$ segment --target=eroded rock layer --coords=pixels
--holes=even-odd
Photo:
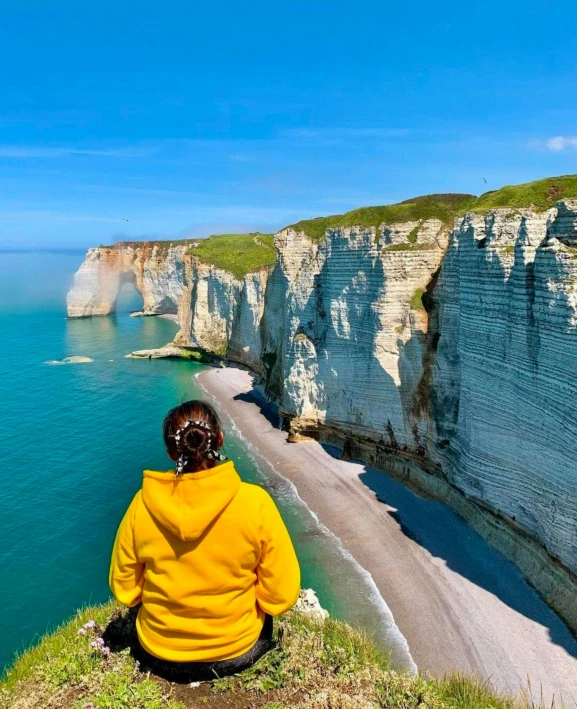
[[[146,314],[178,309],[180,329],[174,343],[232,359],[251,367],[285,416],[294,437],[314,434],[339,443],[347,455],[359,455],[449,502],[522,567],[525,574],[576,630],[577,618],[572,600],[577,589],[577,372],[577,202],[566,201],[545,212],[503,209],[457,219],[452,229],[435,219],[370,228],[329,229],[320,243],[289,228],[276,235],[277,265],[248,274],[241,280],[184,252],[184,248],[142,244],[90,250],[69,296],[70,316],[111,313],[122,279],[130,279],[142,294]]]
[[[453,234],[436,291],[430,326],[438,337],[429,390],[429,435],[431,456],[440,461],[450,481],[467,494],[507,516],[513,524],[543,542],[549,552],[577,573],[577,382],[575,375],[577,360],[577,203],[561,203],[558,209],[542,214],[500,211],[483,217],[469,215]]]

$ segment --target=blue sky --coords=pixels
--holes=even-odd
[[[268,2],[126,1],[90,3],[3,1],[0,58],[0,246],[84,247],[123,238],[175,238],[232,230],[273,230],[301,218],[346,211],[357,206],[394,202],[427,192],[476,192],[556,174],[577,173],[577,3],[501,0],[394,3],[299,0]]]

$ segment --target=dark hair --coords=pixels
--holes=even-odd
[[[182,469],[176,472],[194,472],[213,467],[217,458],[216,451],[219,446],[219,440],[222,429],[218,415],[211,405],[198,400],[192,400],[181,404],[170,410],[164,420],[162,429],[164,441],[170,457],[174,460],[178,460]]]

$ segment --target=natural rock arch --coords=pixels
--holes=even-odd
[[[141,246],[121,243],[111,247],[101,247],[89,250],[85,260],[76,274],[73,287],[68,295],[67,303],[69,317],[81,317],[107,315],[116,312],[118,299],[121,288],[127,283],[132,285],[142,298],[142,311],[147,314],[177,314],[182,292],[184,277],[182,262],[186,246],[180,246],[170,249],[159,258],[154,244]]]
[[[137,294],[140,301],[140,304],[134,310],[144,310],[144,298],[141,287],[139,285],[138,280],[134,271],[131,269],[120,273],[118,280],[118,286],[116,295],[113,302],[111,312],[116,312],[119,304],[131,297],[133,293]]]

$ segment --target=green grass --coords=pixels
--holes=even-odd
[[[203,239],[192,239],[182,240],[141,242],[135,241],[118,242],[112,246],[103,246],[99,247],[110,249],[125,246],[137,248],[156,245],[165,250],[172,246],[185,245],[189,246],[187,253],[197,257],[201,262],[213,265],[231,273],[240,280],[249,273],[274,266],[277,256],[274,244],[274,235],[256,233],[242,234],[225,234],[213,235]]]
[[[391,669],[387,655],[377,648],[367,636],[336,620],[321,621],[295,612],[288,613],[274,624],[278,645],[254,666],[239,675],[194,688],[176,687],[139,673],[126,649],[114,652],[107,658],[90,647],[110,618],[119,614],[117,606],[110,604],[83,610],[67,624],[43,638],[39,645],[20,656],[0,682],[0,708],[6,709],[41,709],[50,706],[62,709],[84,709],[90,702],[100,709],[190,709],[199,707],[249,709],[260,707],[271,709],[344,709],[362,707],[390,709],[516,709],[536,706],[527,701],[516,702],[493,691],[489,685],[457,673],[440,680],[398,673]],[[77,631],[91,618],[100,626],[82,636]]]
[[[469,211],[483,213],[496,208],[520,209],[533,206],[539,212],[554,206],[559,199],[577,199],[577,175],[548,178],[520,185],[506,186],[494,191],[487,192],[478,197],[468,194],[435,194],[416,197],[397,204],[359,208],[345,213],[300,221],[290,226],[297,231],[303,231],[314,241],[323,241],[327,229],[353,226],[378,228],[381,224],[392,224],[436,218],[448,226],[453,218],[462,216]],[[210,263],[233,274],[237,279],[241,279],[250,272],[272,267],[276,261],[273,235],[256,234],[228,234],[214,235],[204,239],[172,240],[152,242],[119,242],[118,245],[142,246],[148,243],[156,243],[165,249],[172,245],[191,245],[188,253],[193,254],[203,263]],[[434,244],[416,244],[419,227],[415,227],[408,235],[408,243],[385,246],[382,251],[424,250],[434,248]]]
[[[505,186],[497,190],[482,194],[475,202],[471,209],[476,212],[482,212],[501,207],[520,208],[533,206],[539,211],[543,211],[554,206],[557,201],[564,198],[571,199],[577,199],[577,175],[554,177],[513,186]]]
[[[436,218],[448,225],[455,216],[461,216],[470,211],[482,213],[500,207],[520,208],[534,206],[539,212],[554,206],[556,201],[564,198],[577,200],[577,174],[568,176],[554,177],[514,186],[506,186],[494,191],[487,192],[478,197],[466,194],[437,194],[413,198],[397,204],[356,209],[343,214],[304,220],[290,226],[297,231],[304,231],[312,240],[321,241],[324,237],[326,229],[331,228],[357,226],[378,228],[382,223],[391,224]],[[417,234],[414,229],[409,236],[416,239]]]
[[[39,644],[18,656],[13,664],[4,675],[0,688],[4,690],[12,690],[20,680],[35,677],[55,686],[63,684],[74,684],[85,674],[90,672],[100,665],[100,660],[92,653],[88,651],[89,643],[79,643],[78,628],[92,618],[102,627],[106,623],[115,606],[111,603],[105,605],[80,611],[72,622],[63,625],[52,633],[44,637]]]
[[[414,227],[411,231],[407,236],[408,242],[411,244],[416,244],[420,227],[420,223],[418,226]]]
[[[437,247],[435,243],[427,242],[423,243],[399,243],[390,245],[383,247],[382,251],[388,251],[392,252],[401,251],[422,251],[433,250]]]
[[[343,214],[324,217],[301,221],[290,226],[297,231],[303,231],[311,238],[319,241],[324,238],[325,230],[329,228],[357,226],[378,228],[382,223],[391,224],[412,221],[419,221],[434,218],[440,219],[443,223],[449,223],[455,215],[466,212],[470,204],[475,202],[475,196],[467,194],[434,194],[414,198],[397,204],[382,206],[359,208]]]
[[[455,673],[437,683],[437,692],[439,697],[443,700],[457,707],[466,707],[469,709],[500,709],[504,706],[502,697],[496,697],[487,682],[473,681],[463,675]],[[505,699],[505,706],[511,706],[512,702],[508,704]]]
[[[204,263],[212,264],[231,273],[240,280],[249,273],[265,268],[270,268],[275,264],[277,255],[274,246],[274,235],[254,233],[252,234],[230,234],[214,235],[202,240],[195,240],[196,246],[189,249],[188,253],[194,256]]]
[[[0,682],[0,708],[4,709],[13,706],[21,696],[26,696],[29,701],[25,707],[42,709],[52,700],[51,706],[83,709],[90,700],[100,709],[122,709],[127,706],[133,709],[184,709],[185,705],[168,699],[166,688],[156,681],[135,675],[134,664],[126,651],[112,655],[107,660],[90,646],[90,642],[98,637],[99,631],[104,628],[113,614],[119,612],[113,602],[104,605],[85,609],[79,612],[74,619],[43,638],[38,645],[19,656]],[[82,636],[78,636],[78,631],[88,620],[94,620],[98,627]],[[72,687],[76,690],[68,703],[64,697]]]
[[[424,306],[422,301],[422,297],[425,291],[421,288],[417,288],[413,294],[410,301],[410,307],[414,310],[424,310]]]

